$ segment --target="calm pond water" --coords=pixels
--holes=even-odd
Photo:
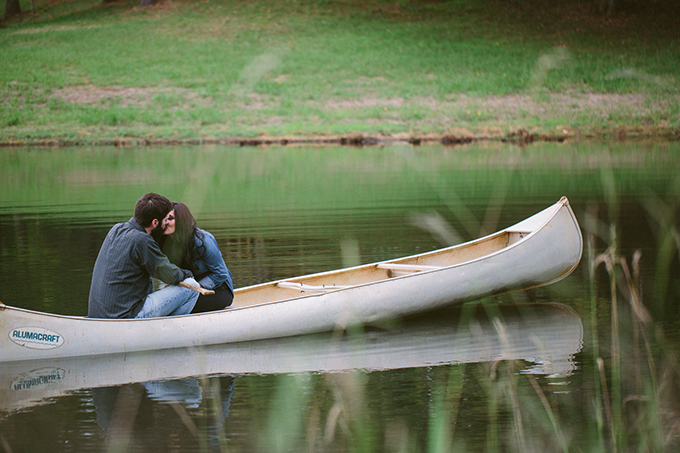
[[[582,262],[572,275],[556,284],[360,330],[189,350],[76,359],[65,362],[0,363],[0,445],[6,451],[452,451],[675,450],[679,445],[680,257],[680,143],[571,144],[436,146],[252,148],[212,147],[0,149],[0,301],[8,305],[67,315],[85,315],[92,267],[108,228],[131,217],[134,203],[144,192],[153,191],[189,205],[202,228],[214,233],[238,287],[282,278],[430,251],[452,242],[470,240],[517,222],[567,196],[581,225],[587,245]]]

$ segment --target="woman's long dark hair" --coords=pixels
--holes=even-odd
[[[204,248],[202,232],[198,230],[196,221],[189,209],[185,204],[178,202],[173,202],[173,206],[175,219],[175,232],[169,236],[165,236],[161,247],[163,252],[173,264],[184,269],[188,269],[194,271],[193,263],[196,257],[194,246],[195,237],[199,239],[199,249]]]

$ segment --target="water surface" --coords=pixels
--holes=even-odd
[[[13,450],[150,450],[298,451],[302,448],[317,451],[423,451],[436,445],[497,450],[585,448],[660,442],[624,428],[630,413],[651,418],[668,447],[676,438],[659,407],[631,406],[659,389],[663,364],[680,348],[678,308],[680,293],[677,232],[680,191],[680,145],[671,143],[542,144],[521,148],[510,145],[355,148],[338,147],[262,148],[202,147],[125,148],[2,149],[0,157],[0,301],[8,305],[61,314],[86,315],[91,271],[99,248],[111,224],[128,220],[138,197],[150,190],[189,205],[201,227],[214,233],[237,287],[293,276],[425,252],[453,242],[469,240],[513,224],[568,195],[589,246],[577,271],[557,284],[366,330],[217,348],[3,367],[0,394],[0,442]],[[591,261],[616,243],[616,260],[630,262],[638,249],[641,253],[638,287],[653,323],[641,324],[634,315],[622,267],[614,299],[604,263],[590,276]],[[648,338],[654,366],[650,371],[643,340]],[[656,400],[678,410],[677,400]],[[599,426],[597,413],[611,422]],[[603,358],[602,381],[596,358]]]

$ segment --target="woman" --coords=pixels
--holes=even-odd
[[[166,230],[161,241],[161,249],[171,262],[181,268],[191,270],[199,283],[202,287],[215,291],[214,295],[200,295],[191,313],[198,313],[223,309],[231,305],[234,298],[232,276],[224,261],[214,236],[210,233],[197,227],[196,222],[186,205],[178,202],[173,202],[174,212],[169,216]]]

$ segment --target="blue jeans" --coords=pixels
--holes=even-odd
[[[199,296],[198,292],[175,285],[170,285],[160,290],[153,292],[146,297],[141,311],[137,314],[136,318],[148,318],[179,315],[190,314]],[[195,286],[199,286],[197,282],[192,278],[186,278],[184,282]]]

